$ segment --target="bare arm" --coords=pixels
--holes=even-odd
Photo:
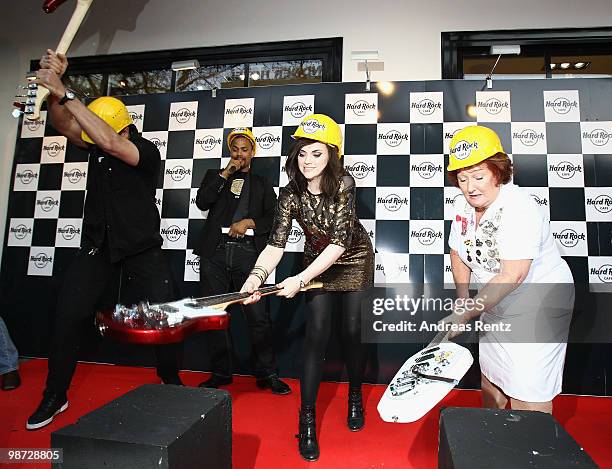
[[[469,267],[461,260],[457,251],[450,249],[451,268],[453,277],[456,288],[457,298],[469,298],[469,286],[471,271]]]
[[[136,146],[126,138],[118,134],[105,122],[87,108],[84,104],[77,100],[71,100],[60,106],[58,102],[65,94],[66,88],[61,81],[59,76],[53,68],[44,68],[37,72],[35,82],[49,89],[51,95],[49,104],[52,120],[57,129],[78,146],[85,147],[86,143],[80,138],[80,131],[84,130],[100,149],[132,166],[136,166],[139,161],[139,152]],[[69,113],[72,117],[68,118]]]

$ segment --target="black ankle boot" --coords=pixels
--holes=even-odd
[[[364,416],[364,412],[362,402],[362,394],[360,386],[359,388],[349,388],[348,403],[348,411],[347,422],[348,428],[352,431],[357,431],[362,429],[365,423]]]
[[[296,436],[299,440],[299,452],[303,459],[307,461],[316,461],[319,457],[320,453],[316,435],[316,427],[315,406],[302,406],[300,410],[299,419],[299,432]]]

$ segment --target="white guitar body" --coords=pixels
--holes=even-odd
[[[437,345],[431,345],[410,357],[402,366],[389,384],[377,406],[378,411],[382,419],[387,422],[402,423],[414,422],[422,417],[444,398],[458,383],[473,363],[473,358],[468,349],[451,342],[443,342]],[[447,381],[439,381],[419,376],[418,373],[449,379]]]

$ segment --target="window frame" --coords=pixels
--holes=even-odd
[[[69,57],[69,64],[66,75],[103,74],[102,89],[108,90],[108,73],[132,72],[171,69],[172,62],[184,60],[197,59],[200,65],[245,64],[247,72],[249,63],[300,60],[321,60],[323,65],[322,74],[322,82],[342,82],[342,59],[343,37],[326,38],[219,46],[150,51],[78,57]],[[31,59],[30,70],[39,69],[39,59]],[[172,90],[175,88],[176,72],[172,70]],[[248,87],[248,73],[245,74],[245,87]]]
[[[464,79],[463,58],[467,56],[489,55],[489,48],[494,45],[520,45],[522,54],[529,56],[544,55],[546,78],[552,78],[552,71],[550,67],[551,56],[560,55],[587,55],[608,54],[612,53],[612,27],[602,27],[600,28],[572,28],[550,29],[470,31],[443,32],[441,36],[441,51],[442,79]]]

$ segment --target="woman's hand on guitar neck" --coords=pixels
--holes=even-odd
[[[41,69],[46,69],[51,70],[57,74],[61,78],[64,74],[68,66],[68,62],[65,55],[60,53],[56,54],[53,50],[47,49],[46,53],[42,56],[39,63]]]
[[[245,306],[246,305],[258,302],[261,298],[261,294],[259,292],[255,292],[259,287],[260,282],[257,278],[253,276],[249,276],[243,285],[240,291],[242,293],[251,293],[251,295],[242,302]]]

